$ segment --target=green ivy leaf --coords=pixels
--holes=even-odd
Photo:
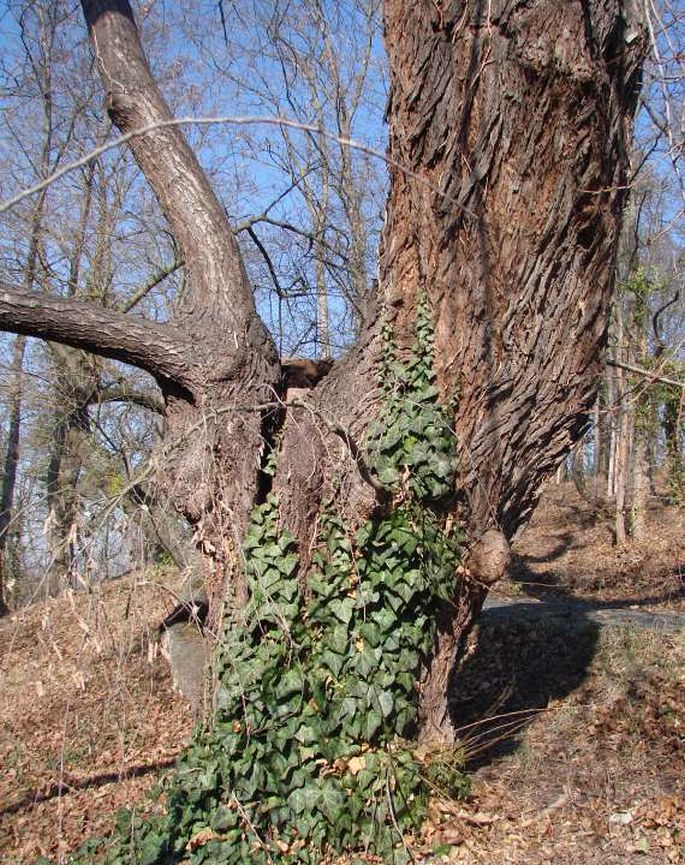
[[[318,788],[312,785],[297,787],[288,797],[287,802],[289,808],[296,814],[301,814],[304,812],[311,812],[315,810],[322,800],[322,793]]]
[[[394,707],[394,700],[392,694],[389,690],[378,692],[378,702],[382,713],[385,718],[390,717]]]
[[[325,784],[321,792],[320,806],[321,810],[331,821],[336,820],[344,810],[346,798],[344,793],[330,782]]]
[[[371,741],[382,725],[382,715],[376,710],[371,708],[364,714],[363,725],[363,733],[366,740]]]
[[[386,466],[378,470],[378,480],[384,485],[390,487],[398,483],[400,479],[400,475],[398,470],[391,466]]]
[[[334,599],[329,602],[329,610],[338,620],[348,625],[354,612],[354,599],[346,597],[341,599]]]
[[[299,556],[294,553],[289,553],[280,560],[279,569],[284,576],[289,578],[293,575],[299,564]]]
[[[327,649],[321,653],[321,662],[332,672],[335,677],[339,676],[344,666],[347,659],[347,654],[339,654]]]
[[[275,688],[274,693],[275,697],[284,700],[294,694],[302,694],[304,687],[304,678],[302,672],[299,668],[290,668],[283,673]]]
[[[354,717],[357,713],[359,706],[359,701],[355,697],[347,696],[342,699],[339,706],[338,715],[338,720],[344,722],[346,719]]]
[[[361,636],[366,644],[373,648],[377,647],[381,642],[383,636],[378,627],[378,626],[371,621],[361,623],[359,631]]]
[[[139,847],[137,860],[140,865],[154,865],[160,861],[161,855],[165,852],[166,844],[166,839],[163,837],[154,833],[149,833],[142,842]]]
[[[320,741],[322,731],[311,725],[303,724],[294,735],[295,739],[303,745],[312,745]]]

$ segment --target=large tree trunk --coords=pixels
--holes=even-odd
[[[322,519],[332,510],[350,536],[369,517],[373,525],[401,510],[411,478],[411,464],[395,485],[377,473],[367,447],[372,423],[387,409],[388,382],[379,380],[379,368],[391,341],[398,363],[415,358],[417,320],[428,320],[440,398],[458,440],[459,466],[449,488],[425,507],[439,536],[451,537],[455,521],[464,527],[468,557],[464,566],[455,567],[449,594],[437,611],[438,629],[432,652],[405,671],[420,675],[421,734],[442,741],[451,735],[445,695],[456,646],[473,622],[488,589],[506,567],[509,540],[531,514],[541,486],[581,434],[595,398],[625,183],[630,122],[636,100],[643,43],[622,2],[442,2],[385,0],[385,27],[391,68],[390,137],[391,191],[382,248],[379,288],[358,344],[312,389],[290,388],[256,308],[226,216],[179,130],[166,126],[132,139],[134,154],[156,193],[186,262],[189,289],[172,325],[152,325],[135,318],[136,338],[126,331],[127,316],[87,308],[105,330],[97,335],[73,324],[74,302],[50,300],[50,315],[41,314],[36,301],[3,287],[0,303],[5,328],[35,333],[136,363],[156,375],[166,399],[167,431],[160,462],[169,495],[190,521],[207,562],[210,599],[240,610],[249,596],[240,551],[251,511],[271,493],[278,498],[279,529],[293,537],[299,553],[298,580],[306,598],[309,569],[318,552]],[[123,132],[170,119],[170,112],[151,78],[126,0],[83,0],[113,119]],[[350,654],[365,644],[352,634]],[[348,607],[359,588],[350,582]]]
[[[390,0],[385,4],[387,41],[393,78],[390,117],[392,184],[381,266],[385,297],[398,337],[407,339],[418,297],[429,296],[435,313],[437,370],[442,394],[460,398],[453,425],[461,447],[461,472],[458,482],[471,539],[493,526],[509,539],[530,516],[542,484],[582,433],[596,394],[625,185],[631,118],[638,94],[641,41],[623,3],[478,2],[408,3]],[[471,578],[484,589],[488,578],[475,572]],[[472,593],[476,607],[483,593],[475,588]]]
[[[623,3],[411,3],[386,2],[388,42],[393,80],[391,122],[392,190],[382,265],[388,301],[395,309],[398,330],[409,327],[415,297],[426,291],[434,302],[437,316],[438,368],[444,394],[459,392],[456,431],[463,448],[464,486],[474,529],[496,522],[510,536],[530,516],[540,485],[578,437],[596,392],[606,320],[625,183],[631,117],[639,85],[628,47],[636,37],[620,8]]]
[[[85,319],[74,302],[26,297],[5,287],[2,308],[9,329],[44,336],[134,363],[155,374],[167,402],[167,433],[161,463],[173,501],[195,527],[197,541],[209,560],[215,599],[225,594],[224,578],[239,579],[230,590],[243,599],[246,590],[233,566],[251,509],[270,487],[281,496],[282,521],[305,552],[312,544],[320,502],[330,497],[333,477],[339,509],[356,525],[376,507],[378,492],[365,479],[344,436],[360,443],[380,404],[375,370],[382,351],[379,322],[387,321],[401,352],[411,345],[418,303],[425,298],[434,319],[438,383],[443,400],[459,397],[453,423],[461,455],[456,498],[447,509],[464,522],[471,545],[490,531],[472,562],[470,579],[455,582],[456,631],[451,617],[437,681],[442,691],[457,632],[469,626],[490,582],[502,572],[507,541],[531,514],[540,488],[582,432],[596,392],[625,183],[630,121],[636,101],[642,38],[622,4],[470,2],[408,4],[386,0],[385,22],[392,77],[390,116],[391,191],[383,243],[377,305],[357,346],[309,396],[310,408],[292,408],[285,419],[278,470],[272,482],[259,469],[265,442],[283,418],[272,409],[283,379],[272,342],[260,320],[228,220],[180,130],[165,125],[132,139],[133,152],[157,195],[186,262],[189,289],[172,325],[159,325],[91,307]],[[83,0],[112,115],[122,132],[169,121],[172,116],[153,80],[126,0]],[[440,702],[430,680],[424,696],[431,706]],[[432,708],[432,726],[445,729]]]

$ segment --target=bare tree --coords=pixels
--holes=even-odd
[[[287,116],[310,127],[306,133],[288,127],[242,130],[274,189],[273,198],[262,209],[257,189],[251,201],[234,205],[250,212],[236,219],[241,240],[249,235],[258,253],[251,256],[249,242],[241,245],[257,288],[270,285],[275,313],[272,326],[280,345],[291,346],[283,352],[322,356],[341,353],[356,336],[366,295],[372,283],[386,188],[384,165],[351,147],[349,141],[371,128],[380,129],[386,94],[381,70],[379,0],[357,0],[341,5],[309,0],[295,2],[253,3],[236,16],[239,37],[232,26],[230,37],[200,31],[196,19],[186,25],[187,38],[194,39],[199,55],[219,73],[215,87],[229,88],[241,110]]]
[[[24,383],[39,375],[49,382],[38,399],[25,401],[24,413],[29,415],[20,438],[18,429],[9,431],[5,479],[6,500],[10,497],[9,484],[21,483],[41,465],[23,529],[33,548],[32,563],[16,599],[32,597],[38,589],[53,594],[84,577],[83,566],[102,575],[108,572],[99,537],[105,530],[102,520],[109,513],[111,523],[121,515],[108,489],[127,488],[133,481],[112,482],[115,475],[128,475],[132,456],[111,440],[117,438],[115,418],[125,404],[158,411],[161,399],[114,365],[79,350],[50,341],[43,349],[26,355],[29,365]],[[4,254],[7,271],[21,275],[25,288],[70,298],[83,297],[106,306],[164,316],[166,298],[160,295],[151,303],[150,295],[180,270],[173,245],[150,204],[155,202],[126,150],[92,160],[66,182],[44,190],[31,205],[5,215]],[[65,161],[102,143],[111,134],[112,124],[99,109],[101,101],[96,80],[90,72],[91,60],[87,38],[73,9],[50,0],[15,5],[11,12],[21,37],[3,59],[3,135],[9,142],[6,171],[18,182],[29,184],[46,176]],[[13,391],[8,396],[9,417],[18,421],[22,415]],[[137,520],[149,524],[149,511],[138,507]],[[136,505],[130,501],[125,506],[132,518]],[[72,59],[66,67],[62,60],[67,49]],[[127,267],[118,265],[124,249]],[[149,239],[142,242],[143,228],[149,230]],[[14,454],[14,471],[10,471],[10,452]],[[110,459],[113,448],[119,461]],[[19,462],[21,439],[23,467]]]
[[[14,568],[10,560],[11,551],[10,536],[12,529],[17,472],[20,456],[21,414],[22,402],[22,374],[26,341],[26,337],[18,336],[14,342],[10,372],[10,390],[7,398],[9,410],[9,425],[3,467],[2,491],[0,501],[0,615],[4,615],[8,610],[6,599],[8,577],[15,577]]]

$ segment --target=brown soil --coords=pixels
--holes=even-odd
[[[645,517],[647,530],[645,540],[631,541],[620,547],[613,545],[613,523],[611,513],[581,497],[572,483],[549,486],[530,523],[514,546],[514,559],[509,578],[496,587],[496,591],[508,596],[519,594],[535,597],[565,596],[599,603],[629,605],[649,608],[656,605],[673,610],[685,610],[685,509],[669,506],[659,497],[649,497]]]
[[[193,720],[187,707],[174,691],[163,659],[154,657],[153,632],[174,602],[160,584],[133,575],[103,585],[90,593],[80,592],[29,607],[0,621],[0,863],[29,863],[42,854],[58,860],[89,836],[109,831],[118,808],[142,799],[165,767],[169,767],[189,736]]]
[[[473,797],[456,803],[436,796],[422,838],[411,839],[416,862],[435,862],[610,865],[614,863],[673,863],[685,860],[685,642],[683,634],[599,626],[587,621],[484,622],[474,633],[462,663],[453,707],[473,777]],[[163,660],[153,652],[152,632],[175,602],[165,587],[172,578],[131,575],[94,590],[36,605],[0,621],[0,862],[22,865],[43,854],[57,860],[87,837],[109,830],[118,806],[140,802],[186,742],[192,725],[190,710],[173,689]],[[551,488],[529,527],[518,541],[512,578],[496,587],[500,595],[546,597],[548,593],[615,605],[682,610],[685,563],[685,515],[655,500],[648,511],[648,541],[618,550],[611,546],[611,521],[578,497],[572,485]]]

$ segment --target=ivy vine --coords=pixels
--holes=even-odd
[[[103,862],[168,863],[317,863],[325,851],[367,850],[390,862],[406,862],[403,834],[420,826],[432,783],[448,780],[462,790],[467,782],[451,769],[451,761],[418,759],[410,741],[417,724],[417,681],[422,665],[434,646],[437,605],[452,595],[459,558],[459,534],[445,529],[444,504],[453,494],[456,457],[448,410],[439,403],[433,373],[433,328],[426,304],[420,305],[414,350],[403,364],[396,359],[388,330],[382,369],[383,410],[366,443],[368,462],[393,495],[392,504],[352,532],[332,508],[324,513],[317,546],[303,592],[296,545],[279,524],[279,501],[272,495],[254,511],[244,545],[244,565],[250,600],[244,609],[234,612],[225,624],[215,665],[217,681],[216,710],[211,726],[197,731],[166,788],[166,814],[144,820],[132,813],[122,813],[115,838],[105,846]],[[93,845],[80,854],[87,859]]]

